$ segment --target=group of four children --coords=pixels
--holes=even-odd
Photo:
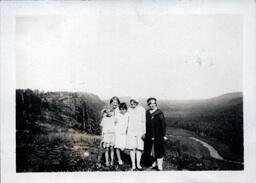
[[[144,148],[144,143],[143,138],[145,138],[146,124],[146,118],[145,109],[139,105],[138,99],[134,98],[130,98],[130,105],[129,109],[126,103],[121,103],[117,97],[113,97],[110,101],[110,106],[106,107],[103,111],[103,117],[101,122],[102,132],[102,138],[103,146],[105,150],[105,156],[106,166],[114,165],[114,151],[115,149],[119,165],[124,164],[121,158],[120,151],[123,151],[125,149],[130,149],[130,155],[132,163],[132,170],[136,170],[136,165],[138,170],[142,170],[140,163],[141,158],[141,154]]]

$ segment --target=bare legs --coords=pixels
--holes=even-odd
[[[106,166],[109,166],[109,147],[106,147],[105,154],[105,160]]]
[[[110,150],[110,156],[111,160],[110,164],[113,165],[114,161],[114,149],[111,145],[111,147],[106,147],[105,152],[105,156],[106,166],[109,166],[109,148]]]
[[[110,154],[111,160],[110,164],[113,165],[114,165],[114,147],[112,145],[110,148]]]
[[[122,165],[123,163],[122,158],[121,160],[120,149],[118,148],[116,148],[116,153],[119,165]]]

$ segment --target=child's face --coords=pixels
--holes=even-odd
[[[128,111],[125,109],[121,109],[120,112],[122,114],[124,114]]]
[[[131,108],[135,108],[137,105],[137,103],[136,102],[132,100],[130,103]]]
[[[148,103],[150,109],[152,110],[156,109],[157,105],[155,101],[153,100],[149,101],[149,105]]]
[[[118,107],[118,102],[119,101],[115,100],[111,103],[112,108],[115,109]]]
[[[106,112],[106,116],[111,117],[112,115],[112,113],[110,109],[107,109]]]

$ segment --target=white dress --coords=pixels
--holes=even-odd
[[[146,113],[144,108],[139,105],[135,108],[129,108],[128,112],[129,114],[129,118],[127,134],[127,148],[130,149],[136,149],[143,150],[144,148],[144,142],[141,137],[145,134],[146,128]]]
[[[111,116],[111,117],[104,116],[102,120],[100,125],[102,126],[102,130],[104,146],[106,147],[113,146],[114,144],[114,134],[115,130],[114,132],[115,124],[115,117]]]
[[[125,114],[117,113],[115,116],[116,120],[115,127],[115,148],[119,148],[123,150],[126,146],[126,132],[129,118],[128,113],[127,111]]]

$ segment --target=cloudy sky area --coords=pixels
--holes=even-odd
[[[98,95],[102,98],[109,98],[114,95],[144,97],[154,96],[159,98],[178,99],[193,99],[208,98],[231,92],[242,91],[242,18],[237,15],[185,15],[159,14],[155,15],[145,14],[116,14],[95,12],[77,16],[32,16],[16,17],[16,58],[17,88],[28,88],[49,91],[81,91],[90,92]]]

